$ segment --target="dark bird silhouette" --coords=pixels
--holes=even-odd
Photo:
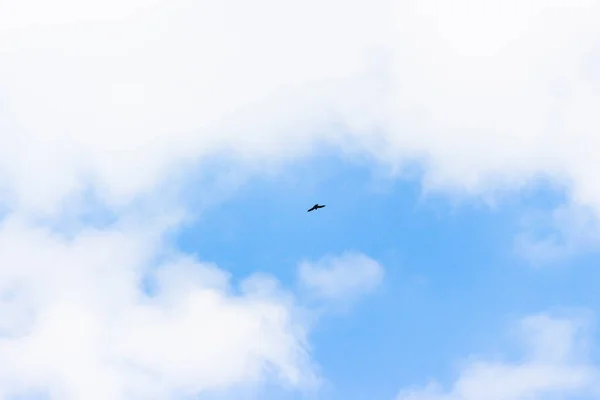
[[[318,203],[313,206],[313,207],[306,211],[309,212],[319,209],[320,208],[322,208],[326,206],[324,205],[319,205]]]

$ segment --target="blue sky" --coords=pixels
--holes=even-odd
[[[596,267],[597,256],[593,252],[542,265],[534,264],[516,249],[516,238],[523,228],[522,220],[530,213],[551,211],[564,202],[564,194],[544,182],[531,184],[531,188],[506,195],[495,208],[473,199],[452,200],[439,195],[424,196],[418,180],[386,178],[379,168],[348,162],[332,153],[290,166],[275,177],[254,179],[236,191],[235,195],[207,212],[202,219],[181,231],[175,243],[182,249],[224,267],[238,280],[258,270],[273,275],[293,289],[296,279],[296,264],[303,259],[315,260],[327,255],[351,250],[363,252],[385,266],[385,280],[377,290],[366,297],[349,312],[323,320],[311,335],[313,353],[327,382],[320,398],[339,399],[393,398],[399,387],[423,384],[434,378],[449,386],[456,377],[458,363],[472,354],[492,354],[507,346],[506,331],[515,318],[548,309],[600,307],[596,282],[600,275]],[[304,211],[317,201],[328,206],[310,215]]]
[[[598,254],[600,247],[600,135],[600,24],[600,2],[586,0],[542,1],[335,0],[273,1],[106,0],[101,2],[25,0],[0,3],[0,399],[41,398],[56,400],[235,399],[536,400],[600,398]],[[307,214],[315,202],[327,207]]]

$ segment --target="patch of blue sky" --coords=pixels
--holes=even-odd
[[[214,262],[232,274],[234,282],[258,271],[274,275],[288,288],[294,289],[297,262],[304,259],[315,261],[324,256],[351,250],[362,252],[382,263],[386,271],[384,282],[377,292],[358,302],[350,313],[331,315],[320,322],[311,337],[313,355],[326,381],[322,399],[392,399],[400,387],[427,383],[431,377],[446,385],[453,380],[458,362],[471,354],[490,354],[506,345],[506,329],[513,318],[559,307],[589,307],[600,310],[597,282],[600,276],[593,254],[579,256],[547,268],[533,268],[515,249],[515,239],[522,228],[522,219],[533,210],[549,211],[564,201],[563,192],[543,183],[503,198],[494,209],[477,202],[453,203],[443,196],[422,197],[419,181],[383,180],[367,166],[347,163],[337,157],[316,157],[309,163],[291,165],[283,173],[264,178],[254,178],[225,201],[207,208],[197,223],[188,226],[177,235],[176,244],[183,251],[194,254],[201,260]],[[305,211],[316,202],[328,206],[311,214]]]

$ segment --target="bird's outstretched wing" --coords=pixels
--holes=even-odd
[[[313,207],[306,211],[310,212],[314,210],[318,210],[317,209],[325,207],[325,205],[319,205],[318,203],[313,206]]]

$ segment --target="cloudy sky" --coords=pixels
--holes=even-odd
[[[0,399],[106,400],[203,399],[551,400],[600,398],[599,268],[600,227],[600,0],[369,0],[252,0],[123,0],[85,1],[0,0],[0,369]],[[327,207],[309,214],[305,211],[317,201]]]

